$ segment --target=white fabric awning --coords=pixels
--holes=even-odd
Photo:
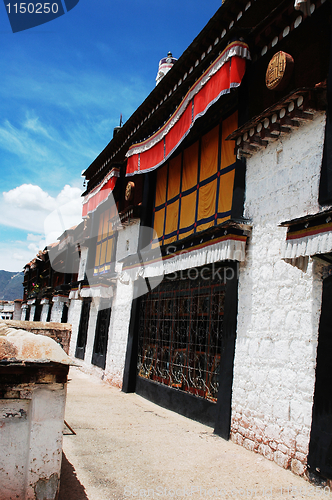
[[[247,235],[243,234],[234,234],[230,233],[226,230],[224,236],[212,238],[208,241],[201,241],[188,248],[174,247],[174,251],[172,251],[172,245],[168,245],[168,254],[161,256],[160,251],[157,259],[153,255],[153,251],[142,253],[142,257],[141,261],[133,259],[134,263],[126,262],[123,266],[121,278],[122,282],[136,281],[139,277],[150,278],[170,274],[176,272],[199,267],[217,262],[228,261],[244,262],[245,258],[245,254]]]
[[[309,261],[309,257],[317,255],[331,253],[332,251],[332,219],[329,212],[309,216],[282,224],[288,226],[287,236],[282,251],[282,258],[287,262],[298,267],[305,272]]]
[[[98,285],[100,286],[84,287],[82,288],[80,292],[80,296],[83,298],[89,298],[87,297],[96,298],[103,298],[107,299],[113,297],[113,288],[110,286],[102,286]]]

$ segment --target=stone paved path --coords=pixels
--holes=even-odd
[[[254,498],[258,500],[265,499],[290,500],[294,499],[325,498],[332,499],[331,493],[312,486],[303,479],[256,454],[214,435],[212,429],[155,405],[135,394],[127,394],[87,375],[75,368],[70,369],[66,413],[66,421],[75,431],[77,435],[64,435],[64,457],[59,500],[128,500],[144,498],[154,499],[231,500]]]

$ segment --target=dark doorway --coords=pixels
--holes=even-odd
[[[48,312],[46,321],[49,322],[51,321],[52,305],[52,303],[49,303]]]
[[[106,357],[108,337],[108,332],[110,320],[111,311],[111,307],[106,307],[110,305],[109,304],[109,299],[101,302],[98,314],[95,333],[95,339],[93,352],[92,359],[92,364],[96,365],[105,370],[106,361]]]
[[[42,306],[40,303],[36,305],[34,317],[34,321],[40,321],[41,317],[42,310]]]
[[[317,353],[316,376],[312,421],[309,449],[308,462],[308,472],[326,478],[332,479],[332,375],[332,275],[323,280],[323,286],[322,305],[319,330]]]
[[[63,307],[61,321],[61,323],[67,323],[68,321],[68,306],[65,302],[63,305]]]
[[[89,320],[91,302],[91,298],[84,298],[83,301],[81,311],[80,321],[78,333],[75,357],[83,360],[85,355],[86,341],[87,343],[87,336]]]

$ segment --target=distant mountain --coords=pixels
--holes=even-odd
[[[11,272],[0,270],[0,300],[8,300],[23,299],[23,284],[22,286],[24,274],[23,272],[16,273],[18,272]]]

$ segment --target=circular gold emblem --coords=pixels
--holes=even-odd
[[[125,200],[127,201],[131,201],[133,198],[134,194],[134,190],[135,186],[134,182],[130,181],[127,184],[125,191]]]
[[[283,90],[287,85],[291,76],[294,64],[293,58],[288,54],[282,51],[277,52],[270,61],[267,70],[265,79],[267,88],[271,90]]]

